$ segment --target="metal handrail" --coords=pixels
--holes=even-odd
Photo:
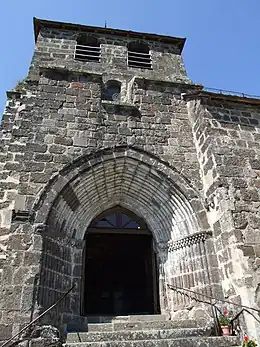
[[[220,89],[208,87],[203,87],[203,91],[208,92],[210,92],[225,95],[229,95],[241,97],[251,98],[260,99],[260,97],[259,95],[255,95],[247,94],[242,92],[226,90],[224,89]]]
[[[74,284],[65,294],[52,305],[41,314],[29,323],[17,333],[10,338],[1,345],[1,347],[5,347],[6,346],[13,340],[26,330],[29,328],[42,317],[47,313],[53,309],[55,307],[62,301],[63,301],[66,296],[75,288],[76,284]]]
[[[221,310],[216,306],[216,303],[220,301],[229,304],[239,307],[243,308],[242,309],[231,321],[232,333],[234,330],[234,321],[238,319],[243,312],[247,312],[249,314],[260,324],[260,320],[251,312],[248,310],[252,310],[257,312],[260,313],[260,309],[258,309],[240,304],[234,303],[230,301],[224,299],[216,298],[215,297],[200,293],[181,287],[171,285],[167,284],[169,288],[169,289],[174,290],[178,293],[182,295],[188,296],[189,298],[198,302],[204,303],[210,305],[216,309],[220,314],[222,314]],[[210,301],[211,302],[200,299],[197,298],[188,293],[199,295],[206,298],[210,299]],[[220,327],[219,321],[218,320],[218,330]],[[211,300],[214,300],[217,302],[213,303],[212,303]],[[183,292],[179,292],[182,290]],[[186,290],[187,293],[185,293]]]
[[[221,312],[217,306],[211,302],[207,302],[203,300],[197,298],[187,293],[180,292],[180,290],[186,291],[191,293],[196,294],[203,295],[201,294],[191,290],[176,286],[174,286],[167,284],[167,285],[171,290],[175,290],[177,294],[179,294],[184,295],[197,302],[208,304],[215,310],[214,314],[215,328],[216,333],[220,335],[221,328],[217,317],[217,310],[220,314]],[[208,295],[207,297],[209,297]]]
[[[240,304],[234,303],[230,301],[224,299],[216,298],[215,297],[200,293],[193,291],[192,290],[181,287],[175,286],[168,284],[167,285],[169,288],[174,290],[173,288],[180,290],[182,290],[198,295],[203,296],[209,299],[223,302],[236,306],[244,308],[244,309],[248,309],[256,311],[256,312],[260,313],[260,309],[258,309],[247,306]]]

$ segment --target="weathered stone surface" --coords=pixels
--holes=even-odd
[[[116,346],[120,344],[127,346],[154,346],[179,346],[180,342],[186,346],[197,346],[203,344],[203,346],[232,346],[238,343],[238,338],[223,338],[209,337],[212,332],[211,328],[204,325],[199,328],[199,321],[191,320],[180,320],[166,321],[157,316],[140,316],[119,317],[112,319],[112,323],[94,324],[89,324],[86,328],[87,332],[68,333],[66,340],[66,346],[70,346],[74,344],[78,346],[90,345],[92,343],[96,345],[103,344],[110,342],[111,346]],[[117,323],[117,321],[122,321],[122,323]]]
[[[4,340],[8,337],[11,337],[12,335],[12,327],[13,326],[9,325],[0,324],[0,341]]]
[[[202,336],[205,334],[205,330],[201,329],[195,329],[189,328],[191,329],[182,329],[154,330],[138,331],[104,332],[80,333],[69,334],[67,338],[67,343],[72,342],[88,342],[116,341],[151,340],[159,340],[180,338],[181,337]]]
[[[195,346],[216,347],[237,346],[238,342],[236,338],[228,337],[221,337],[203,338],[182,338],[174,340],[165,340],[162,342],[158,342],[157,340],[141,341],[129,341],[121,342],[123,341],[103,342],[93,342],[87,343],[87,342],[80,344],[67,344],[68,347],[77,346],[75,347],[86,346],[107,347],[111,346],[115,347],[119,346],[126,347],[147,347],[145,346],[153,347],[157,346],[174,347],[178,347],[182,345],[186,347],[197,347]]]
[[[84,324],[85,320],[80,311],[81,293],[79,289],[83,265],[83,241],[87,226],[100,213],[111,207],[120,204],[144,219],[153,233],[155,248],[160,262],[157,266],[160,277],[159,291],[161,311],[171,317],[183,315],[203,320],[205,309],[197,308],[193,301],[165,288],[166,283],[220,296],[224,294],[227,299],[253,305],[258,303],[260,241],[259,144],[259,104],[256,100],[239,99],[232,96],[203,92],[188,79],[182,61],[180,43],[177,39],[169,43],[155,39],[141,37],[148,44],[152,62],[152,70],[127,67],[127,46],[133,39],[130,34],[126,36],[115,33],[95,33],[101,44],[101,62],[81,62],[74,59],[77,29],[51,28],[43,24],[40,30],[30,71],[20,92],[8,93],[7,107],[2,120],[0,167],[0,277],[1,281],[0,315],[5,316],[1,308],[13,312],[28,312],[33,307],[47,308],[76,282],[77,288],[61,305],[46,318],[48,324],[55,324],[62,330],[67,323]],[[103,100],[109,80],[117,80],[120,85],[120,94],[114,100]],[[212,340],[189,340],[182,340],[186,346],[213,344]],[[257,327],[248,319],[246,331],[257,337]],[[116,323],[114,327],[128,329],[128,323]],[[216,345],[223,346],[224,340],[215,340]],[[175,346],[175,342],[165,340],[164,344]],[[31,344],[41,345],[44,341],[38,340]],[[4,336],[10,332],[3,328]],[[135,345],[146,343],[130,342]]]

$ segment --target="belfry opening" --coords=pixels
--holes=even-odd
[[[153,237],[144,220],[128,210],[119,206],[108,210],[101,214],[92,221],[87,231],[85,238],[85,249],[83,253],[83,287],[82,314],[85,316],[113,316],[135,314],[150,314],[159,313],[158,282],[156,258],[153,248]]]

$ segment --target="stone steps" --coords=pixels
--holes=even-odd
[[[67,342],[71,343],[80,342],[91,342],[114,341],[140,340],[171,339],[183,337],[203,336],[208,335],[209,337],[211,333],[211,329],[206,330],[202,328],[181,328],[177,329],[157,330],[159,329],[151,330],[137,330],[131,331],[103,332],[74,333],[69,333],[67,337]]]
[[[238,346],[238,339],[235,337],[191,337],[187,338],[178,338],[174,339],[152,340],[116,341],[91,342],[71,343],[66,344],[67,347],[89,347],[87,346],[94,347],[225,347]]]
[[[154,321],[165,321],[169,320],[169,319],[167,315],[159,314],[147,314],[143,315],[139,314],[141,315],[136,315],[116,316],[88,316],[88,322],[91,323],[98,323],[119,322],[140,322],[147,321],[151,322]]]
[[[181,328],[202,328],[195,320],[180,320],[172,321],[168,320],[166,321],[160,320],[162,321],[127,321],[123,322],[119,321],[114,321],[111,323],[92,323],[88,324],[88,332],[101,331],[120,331],[125,330],[129,331],[134,330],[145,330],[156,329],[163,330]]]
[[[212,327],[206,327],[202,321],[188,320],[176,320],[170,321],[166,316],[160,315],[146,315],[141,316],[111,317],[93,317],[87,320],[92,322],[85,327],[87,331],[79,332],[68,332],[65,347],[86,347],[90,346],[95,347],[153,347],[157,346],[166,347],[225,347],[238,346],[239,342],[237,337],[222,337],[210,336],[212,333]]]

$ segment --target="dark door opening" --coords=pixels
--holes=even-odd
[[[157,288],[156,261],[152,246],[152,235],[147,229],[145,234],[145,232],[129,229],[127,233],[120,229],[111,228],[110,230],[102,228],[102,232],[95,230],[90,230],[86,237],[85,262],[84,297],[83,310],[84,315],[107,315],[111,316],[118,315],[141,314],[148,314],[159,313]]]

